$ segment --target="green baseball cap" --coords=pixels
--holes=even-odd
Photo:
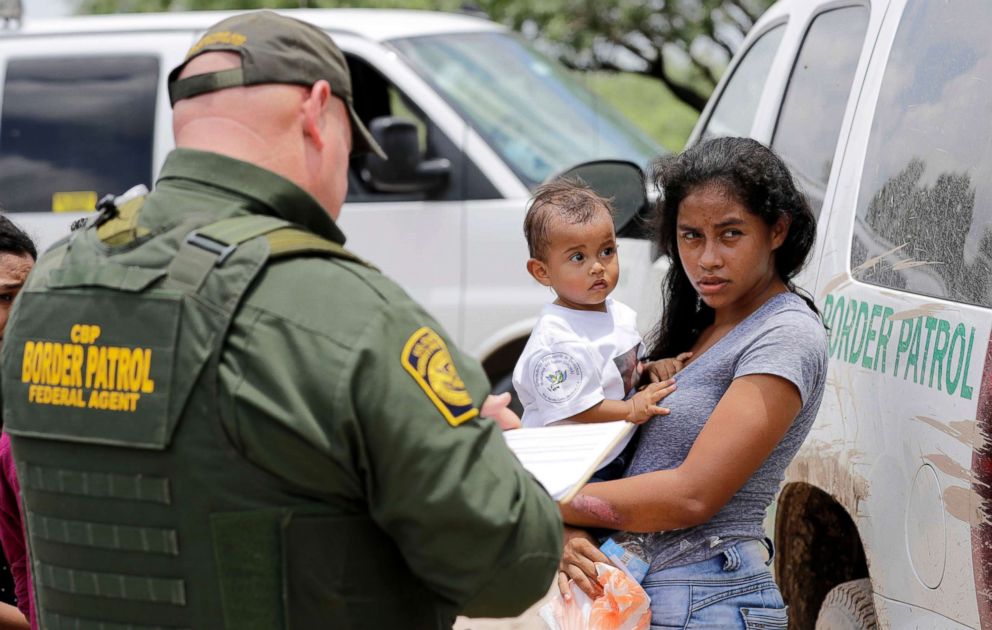
[[[211,27],[189,50],[184,61],[170,72],[168,79],[169,96],[173,106],[179,100],[232,87],[279,83],[310,86],[322,79],[329,82],[332,93],[345,103],[351,119],[353,154],[373,152],[384,158],[383,152],[359,118],[353,106],[351,78],[345,57],[329,35],[315,25],[269,11],[257,11],[240,14],[224,20]],[[235,52],[241,56],[242,67],[177,79],[187,63],[200,54],[213,51]]]

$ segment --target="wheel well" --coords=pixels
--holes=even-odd
[[[869,576],[865,552],[856,526],[847,512],[833,497],[816,487],[805,483],[791,483],[784,488],[779,496],[775,528],[776,552],[775,571],[785,602],[789,607],[789,628],[813,628],[821,605],[827,593],[841,583]]]
[[[483,367],[491,383],[496,384],[499,380],[513,371],[515,365],[527,342],[527,337],[523,337],[512,341],[501,347],[487,357],[483,362]]]

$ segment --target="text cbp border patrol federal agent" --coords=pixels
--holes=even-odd
[[[344,238],[328,213],[307,191],[270,171],[224,155],[181,148],[169,155],[154,193],[116,203],[41,258],[14,309],[3,350],[2,401],[21,482],[39,621],[45,628],[445,628],[459,612],[483,616],[515,615],[545,592],[557,565],[561,534],[556,506],[509,454],[494,423],[478,418],[478,405],[489,391],[482,368],[452,347],[433,321],[396,286],[342,248]],[[350,106],[350,84],[343,56],[326,34],[306,23],[260,11],[225,20],[208,31],[186,59],[214,50],[240,53],[243,67],[179,79],[180,67],[169,76],[173,101],[232,87],[293,82],[314,89],[325,79],[346,105],[357,149],[374,147]]]

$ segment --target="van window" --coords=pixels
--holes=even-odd
[[[786,162],[809,197],[814,213],[819,214],[822,205],[842,121],[868,23],[869,12],[865,6],[851,6],[820,13],[811,23],[792,71],[771,145]]]
[[[726,136],[749,136],[769,70],[785,31],[785,24],[780,24],[763,33],[747,51],[736,67],[733,74],[726,84],[701,136],[703,140]]]
[[[630,160],[646,167],[652,159],[665,152],[625,118],[574,80],[559,64],[550,61],[515,36],[498,32],[452,33],[396,39],[388,42],[408,59],[413,67],[465,120],[500,156],[525,184],[533,188],[545,179],[579,163],[595,159],[616,158]]]
[[[118,194],[140,183],[151,186],[154,121],[160,62],[156,56],[123,56],[21,58],[8,61],[0,120],[0,204],[9,212],[44,211],[92,211],[99,197],[109,193]]]
[[[419,145],[419,159],[427,160],[437,158],[447,159],[452,165],[446,184],[438,189],[427,192],[386,192],[375,190],[363,177],[366,156],[354,156],[350,164],[347,203],[361,203],[402,201],[488,199],[500,198],[500,194],[476,165],[438,127],[429,117],[384,75],[362,58],[350,54],[346,56],[352,80],[355,111],[368,129],[373,120],[382,117],[402,117],[413,123],[417,130]]]
[[[992,124],[992,43],[987,32],[992,20],[992,4],[984,0],[963,0],[951,3],[918,1],[908,3],[901,20],[878,98],[860,187],[851,256],[855,277],[869,283],[977,305],[992,306]]]

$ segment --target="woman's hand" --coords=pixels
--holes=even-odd
[[[593,538],[586,530],[565,526],[563,556],[559,566],[558,583],[559,590],[564,600],[569,601],[572,597],[569,585],[569,581],[574,581],[579,588],[591,598],[595,598],[602,594],[602,588],[598,581],[595,566],[596,562],[610,563],[609,559],[599,550]]]
[[[693,352],[685,352],[678,355],[674,358],[666,358],[651,362],[647,362],[644,366],[644,369],[647,373],[649,382],[654,383],[668,380],[684,368],[684,364],[692,357]]]

